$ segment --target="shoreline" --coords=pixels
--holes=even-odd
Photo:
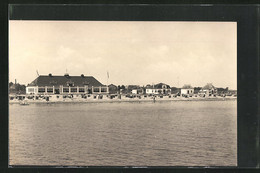
[[[221,97],[217,97],[199,98],[180,98],[176,97],[178,98],[158,98],[154,100],[150,98],[142,99],[135,98],[131,98],[117,99],[119,98],[111,99],[76,99],[52,100],[48,101],[44,100],[26,100],[30,105],[30,103],[35,104],[54,104],[73,103],[107,103],[134,102],[140,103],[141,102],[160,102],[179,101],[222,101],[237,100],[237,98],[235,97],[224,97],[226,98]],[[9,100],[9,104],[20,104],[21,102],[22,101],[16,100]]]

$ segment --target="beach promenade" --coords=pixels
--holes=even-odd
[[[205,101],[234,100],[238,98],[234,96],[228,96],[224,97],[220,96],[202,97],[198,96],[189,97],[175,96],[171,95],[167,96],[136,96],[130,97],[126,95],[89,95],[85,97],[83,97],[80,95],[75,95],[72,97],[60,95],[50,95],[46,96],[37,96],[37,100],[35,96],[21,96],[25,98],[22,98],[22,99],[17,96],[12,96],[12,99],[8,99],[10,104],[20,103],[23,101],[25,101],[29,103],[93,103],[114,102],[152,102],[173,101]]]

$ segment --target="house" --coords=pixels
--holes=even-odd
[[[127,90],[127,93],[130,94],[143,94],[143,90],[141,86],[137,85],[128,85],[126,86]]]
[[[111,84],[109,85],[108,86],[109,90],[109,94],[117,94],[118,92],[118,87],[116,85],[112,84]]]
[[[160,84],[152,85],[147,85],[145,89],[145,93],[149,95],[150,94],[154,95],[165,94],[163,95],[167,94],[171,94],[171,89],[169,85],[162,83],[158,83]]]
[[[122,85],[118,85],[118,90],[119,94],[127,94],[127,91],[126,86]]]
[[[194,88],[190,85],[186,85],[188,84],[184,85],[181,89],[181,95],[184,96],[192,96],[194,93]]]
[[[63,76],[53,76],[52,74],[46,75],[41,75],[39,76],[26,87],[26,94],[43,94],[41,95],[48,94],[86,94],[90,93],[97,94],[107,94],[109,91],[108,87],[102,84],[92,76],[84,76],[83,74],[79,76],[71,76],[67,73]]]
[[[212,85],[212,83],[208,83],[203,87],[202,87],[198,94],[201,96],[210,96],[217,95],[217,88]]]
[[[140,87],[138,88],[133,88],[131,92],[133,94],[143,94],[144,93],[142,88]]]

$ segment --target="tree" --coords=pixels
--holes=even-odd
[[[227,93],[229,90],[229,88],[227,86],[225,90]]]
[[[194,87],[194,93],[196,94],[203,88],[200,87]]]

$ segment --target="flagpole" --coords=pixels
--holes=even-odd
[[[108,70],[107,73],[107,86],[108,86],[109,74]]]

